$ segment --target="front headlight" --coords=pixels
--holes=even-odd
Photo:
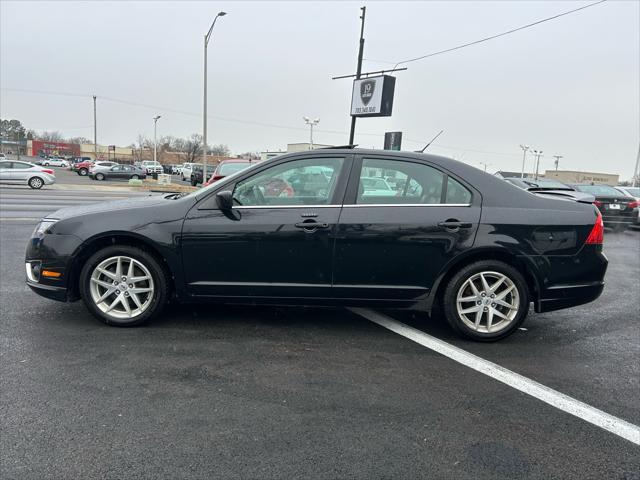
[[[42,237],[51,226],[57,222],[57,220],[49,219],[45,218],[38,223],[32,235],[32,237]]]

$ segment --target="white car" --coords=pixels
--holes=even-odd
[[[148,175],[153,175],[151,174],[156,173],[160,174],[164,173],[164,170],[162,166],[159,162],[155,161],[143,161],[140,167],[145,170]]]
[[[4,153],[0,153],[0,160],[6,160],[7,158],[5,154]]]
[[[103,170],[107,170],[116,165],[119,165],[115,162],[105,161],[100,161],[93,163],[89,168],[88,174],[89,173],[90,174],[96,172],[96,171],[101,169]]]
[[[53,170],[44,168],[28,162],[0,160],[0,183],[17,184],[25,184],[34,189],[39,189],[44,185],[50,185],[55,183],[55,176]]]
[[[202,166],[202,163],[191,163],[187,162],[182,165],[180,172],[181,178],[184,182],[185,178],[190,180],[194,165],[195,166]]]
[[[50,158],[43,159],[41,163],[44,167],[45,166],[68,167],[69,165],[68,161],[66,159],[59,157],[48,157]]]
[[[640,187],[616,186],[615,188],[619,191],[626,196],[635,197],[636,201],[640,201]],[[640,228],[640,208],[638,208],[638,215],[633,225],[632,226],[636,228]]]

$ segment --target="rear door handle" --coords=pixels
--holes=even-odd
[[[307,230],[324,229],[329,228],[329,224],[327,223],[321,223],[313,221],[307,221],[305,222],[300,222],[295,224],[295,228],[309,229]]]
[[[473,227],[471,222],[449,221],[443,221],[445,222],[440,222],[436,225],[449,229],[465,228],[469,228]]]

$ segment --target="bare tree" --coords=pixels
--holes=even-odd
[[[219,144],[217,145],[213,145],[209,147],[208,148],[208,154],[211,155],[217,156],[226,157],[230,156],[230,150],[228,146],[223,144]]]
[[[183,152],[186,156],[187,162],[195,162],[197,158],[201,157],[202,151],[202,135],[194,133],[188,139],[184,139],[181,152]]]
[[[56,142],[60,142],[64,141],[64,137],[61,132],[57,131],[43,131],[35,135],[38,140]]]

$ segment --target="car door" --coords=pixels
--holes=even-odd
[[[13,164],[10,175],[12,183],[26,183],[34,174],[33,166],[30,164],[22,162],[13,162]]]
[[[480,218],[481,206],[480,194],[463,181],[421,160],[399,157],[369,155],[356,158],[352,171],[336,237],[336,248],[334,260],[334,290],[336,297],[355,299],[383,299],[411,303],[425,298],[442,268],[454,257],[472,246]],[[387,179],[386,185],[370,179]]]
[[[13,183],[12,177],[11,175],[13,162],[7,161],[0,161],[0,182],[7,183]]]
[[[188,292],[193,296],[318,298],[330,296],[334,239],[352,157],[327,153],[321,156],[311,155],[283,159],[239,176],[234,183],[224,183],[215,191],[228,190],[233,193],[234,207],[229,211],[221,211],[216,206],[214,193],[192,208],[184,222],[182,240],[183,265]],[[294,186],[290,183],[296,175],[319,166],[326,169],[325,183],[299,183]]]

